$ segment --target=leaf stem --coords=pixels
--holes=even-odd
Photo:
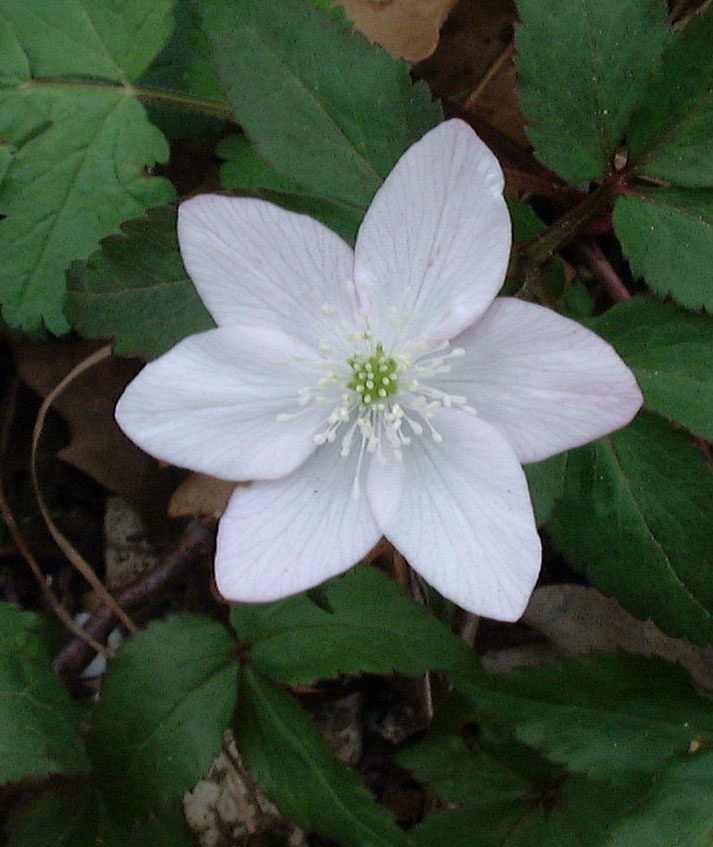
[[[66,89],[81,89],[115,91],[131,96],[145,103],[151,103],[170,106],[209,115],[226,120],[233,120],[233,113],[229,106],[223,101],[171,90],[118,82],[103,82],[92,80],[66,79],[32,79],[20,87],[27,88]]]
[[[630,299],[632,296],[598,244],[595,242],[582,239],[576,245],[584,260],[591,270],[607,290],[613,301],[618,302]]]
[[[526,262],[541,265],[574,238],[585,224],[602,216],[608,212],[616,194],[616,187],[605,181],[596,191],[588,195],[547,228],[528,244],[522,248],[521,255]]]
[[[137,98],[143,102],[161,104],[198,112],[226,120],[234,120],[233,111],[224,101],[163,89],[153,88],[142,86],[131,86]]]
[[[517,259],[517,276],[523,281],[516,295],[523,299],[536,299],[535,292],[542,294],[540,282],[542,266],[577,235],[584,225],[608,213],[619,190],[619,184],[614,181],[605,181],[597,190],[585,197],[544,230],[534,239],[520,249]]]

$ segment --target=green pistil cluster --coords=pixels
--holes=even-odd
[[[355,355],[347,361],[352,369],[353,375],[352,379],[348,384],[348,388],[360,394],[362,405],[369,406],[379,402],[398,391],[398,370],[396,361],[392,358],[386,358],[382,345],[378,343],[374,354],[370,356]]]

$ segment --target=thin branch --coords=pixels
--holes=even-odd
[[[14,542],[15,547],[29,567],[37,583],[44,602],[73,634],[77,639],[94,652],[104,652],[103,646],[82,629],[56,597],[47,582],[46,578],[29,545],[23,535],[16,521],[11,507],[6,495],[2,473],[0,473],[0,514]],[[19,380],[15,378],[8,394],[6,407],[0,429],[0,460],[5,458],[8,447],[11,427],[19,384]]]
[[[502,68],[507,61],[511,59],[514,52],[514,43],[507,44],[487,70],[474,89],[463,104],[463,107],[467,110],[471,110],[475,105],[477,101],[496,75]]]
[[[180,578],[197,558],[208,553],[212,547],[214,536],[214,521],[210,519],[195,519],[189,524],[175,549],[153,570],[118,594],[117,600],[122,608],[133,610],[149,604],[165,593],[168,588]],[[74,639],[60,651],[54,662],[55,670],[66,683],[75,680],[93,658],[94,652],[83,640]],[[84,628],[96,641],[103,642],[117,625],[117,619],[113,611],[107,606],[102,606],[87,622]]]
[[[613,300],[617,302],[631,299],[631,294],[597,243],[589,240],[579,239],[574,245],[593,274],[605,287]]]

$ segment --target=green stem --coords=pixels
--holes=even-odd
[[[115,83],[79,80],[61,80],[35,79],[25,83],[22,87],[26,88],[103,90],[121,92],[128,96],[132,96],[145,103],[151,103],[165,105],[209,115],[226,120],[233,120],[232,110],[225,102],[215,99],[202,97],[166,89],[154,88],[126,83]]]
[[[535,299],[535,289],[540,289],[541,268],[551,257],[575,237],[584,225],[608,213],[616,194],[616,186],[606,181],[594,192],[575,205],[532,241],[520,249],[517,259],[517,274],[523,281],[517,295],[524,299]]]

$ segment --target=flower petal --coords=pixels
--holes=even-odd
[[[347,321],[351,329],[355,308],[355,296],[351,284],[353,269],[353,251],[340,237],[312,218],[287,211],[263,200],[212,195],[201,195],[183,203],[179,208],[178,234],[183,260],[201,298],[219,326],[239,323],[272,326],[296,336],[316,347],[319,340],[342,332],[338,320]]]
[[[126,389],[117,406],[116,419],[126,434],[146,452],[167,462],[228,480],[268,479],[285,475],[300,465],[315,448],[313,437],[326,416],[324,407],[298,407],[298,390],[316,382],[319,358],[309,347],[277,330],[248,327],[230,327],[215,329],[186,338],[164,355],[146,366]],[[284,422],[277,420],[277,414],[299,412],[299,416]]]
[[[459,120],[449,120],[428,133],[403,155],[376,195],[361,226],[356,243],[354,277],[360,301],[368,313],[376,339],[394,349],[409,341],[439,341],[453,337],[479,316],[491,302],[504,281],[511,241],[510,218],[502,195],[503,177],[498,161],[467,124]]]
[[[304,464],[288,477],[270,482],[258,482],[235,491],[219,524],[215,567],[217,587],[227,599],[244,602],[268,602],[308,589],[348,569],[368,552],[381,536],[365,496],[354,498],[352,491],[357,465],[357,456],[339,457],[340,446],[338,442],[321,446]]]
[[[431,419],[444,440],[440,444],[421,437],[404,449],[403,461],[372,462],[367,483],[368,495],[379,526],[417,572],[446,597],[468,611],[499,620],[512,621],[521,617],[539,573],[541,553],[525,476],[508,441],[485,422],[460,410],[443,410]]]
[[[453,341],[453,345],[466,349],[466,355],[454,362],[451,373],[440,378],[438,387],[450,393],[464,395],[482,418],[497,427],[512,444],[521,462],[535,462],[598,438],[629,423],[641,406],[642,396],[632,373],[609,344],[578,323],[541,306],[510,298],[498,298],[480,320]]]

